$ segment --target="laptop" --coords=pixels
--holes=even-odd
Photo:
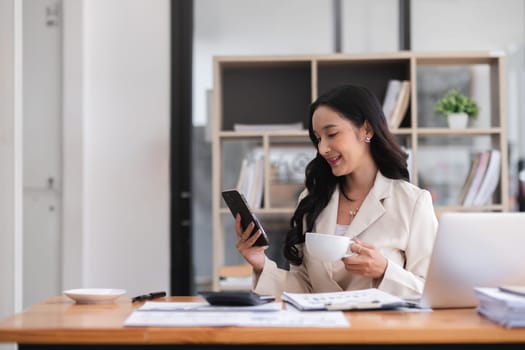
[[[435,242],[420,304],[421,307],[442,308],[457,308],[476,307],[479,303],[474,293],[473,287],[497,287],[501,285],[525,285],[525,213],[464,212],[442,213],[439,222],[438,231]]]

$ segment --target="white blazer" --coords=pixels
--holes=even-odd
[[[298,248],[303,250],[303,262],[300,266],[290,265],[290,271],[278,268],[275,263],[267,257],[262,273],[253,279],[253,290],[258,293],[280,296],[283,291],[304,293],[309,292],[329,292],[370,288],[374,287],[401,297],[417,297],[421,295],[437,230],[438,223],[434,210],[430,193],[426,190],[421,189],[406,181],[388,179],[378,172],[373,186],[346,232],[345,236],[356,237],[360,240],[374,245],[389,260],[383,279],[374,279],[353,274],[345,270],[343,261],[329,262],[322,262],[311,258],[302,243]],[[335,234],[336,230],[339,191],[337,186],[327,206],[318,217],[314,228],[315,232]]]

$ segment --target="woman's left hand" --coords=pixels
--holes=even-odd
[[[382,278],[387,268],[387,260],[372,244],[366,243],[354,238],[354,242],[351,247],[351,251],[358,254],[350,257],[341,258],[346,270],[352,273],[374,278]]]

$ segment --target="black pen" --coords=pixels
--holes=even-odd
[[[164,297],[166,296],[166,292],[162,291],[160,292],[154,292],[133,297],[131,301],[134,302],[147,300],[151,300],[157,298]]]

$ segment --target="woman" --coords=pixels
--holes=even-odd
[[[236,217],[237,248],[246,261],[252,265],[254,274],[253,288],[256,293],[279,295],[283,292],[329,292],[370,288],[374,287],[401,297],[413,298],[421,295],[437,228],[437,222],[430,193],[409,183],[409,173],[407,167],[407,156],[389,130],[378,99],[364,87],[346,85],[334,89],[321,96],[311,105],[310,114],[309,136],[317,151],[317,155],[306,167],[305,191],[300,196],[299,203],[291,220],[291,228],[286,237],[284,253],[290,264],[289,272],[280,268],[264,254],[265,247],[252,246],[259,234],[250,235],[253,225],[241,230],[240,217]],[[331,263],[325,263],[311,258],[304,246],[305,232],[315,232],[346,235],[358,242],[351,245],[351,251],[359,254]]]

